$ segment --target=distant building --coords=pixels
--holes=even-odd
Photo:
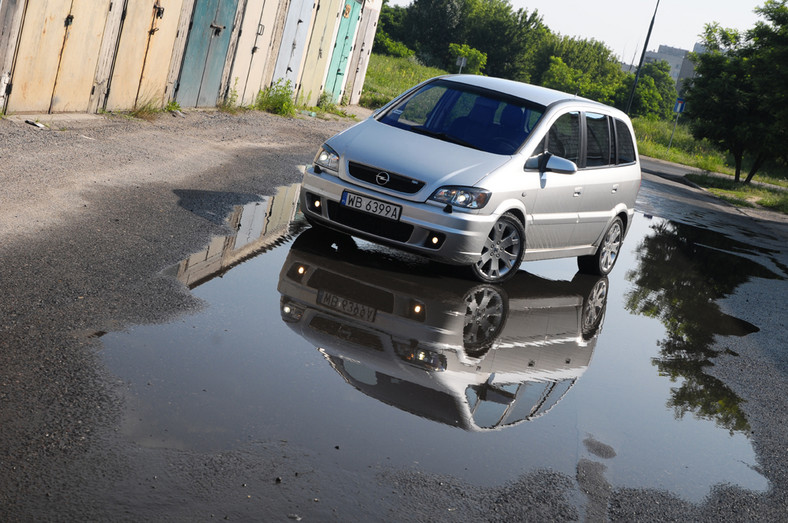
[[[660,45],[658,51],[647,51],[645,55],[645,63],[651,63],[661,61],[667,62],[670,66],[670,75],[677,83],[678,81],[680,72],[685,58],[689,51],[668,46]]]
[[[685,80],[694,76],[694,64],[689,58],[689,51],[664,45],[660,45],[657,51],[647,51],[645,55],[644,63],[650,63],[660,61],[664,61],[668,63],[670,67],[670,75],[676,83],[677,91],[681,94],[683,90],[683,84]],[[630,72],[634,73],[637,69],[637,65],[632,65],[621,62],[620,65],[624,72]],[[701,53],[705,52],[705,48],[700,44],[695,44],[692,52]]]

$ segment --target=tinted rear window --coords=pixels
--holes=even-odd
[[[618,156],[617,163],[619,164],[635,162],[635,146],[629,128],[622,120],[615,119],[616,135],[618,146]]]

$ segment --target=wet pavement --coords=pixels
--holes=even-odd
[[[786,291],[788,228],[784,217],[738,210],[674,180],[644,175],[634,222],[616,267],[607,280],[577,276],[574,260],[526,263],[515,279],[502,286],[479,285],[414,257],[366,243],[317,236],[301,221],[296,205],[297,164],[310,161],[315,147],[341,124],[279,120],[266,116],[210,114],[127,132],[124,124],[85,135],[65,132],[17,136],[21,150],[41,153],[6,156],[0,278],[0,520],[193,521],[213,520],[468,521],[684,520],[783,521],[788,510]],[[124,147],[105,158],[115,140]]]
[[[607,493],[619,489],[654,489],[684,502],[698,503],[722,486],[761,496],[774,488],[758,460],[745,400],[709,370],[723,351],[717,341],[744,339],[763,327],[719,306],[721,301],[752,280],[785,287],[786,257],[784,238],[768,233],[756,238],[739,217],[714,210],[717,202],[686,205],[681,187],[644,180],[636,216],[616,266],[608,279],[577,275],[575,259],[527,263],[514,279],[501,286],[483,285],[449,274],[427,261],[362,241],[322,234],[303,223],[296,206],[297,185],[280,187],[275,194],[238,202],[220,217],[208,194],[179,193],[181,207],[212,221],[226,220],[233,230],[164,272],[184,284],[201,303],[200,310],[164,324],[136,326],[120,332],[101,333],[100,359],[122,383],[125,406],[120,432],[135,447],[206,453],[234,451],[262,442],[280,441],[304,450],[318,469],[336,467],[358,474],[384,470],[407,471],[493,489],[548,470],[568,478],[594,476]]]

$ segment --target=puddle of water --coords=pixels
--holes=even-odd
[[[497,485],[544,467],[574,477],[580,458],[604,462],[606,479],[615,487],[664,488],[693,502],[702,499],[713,485],[725,483],[763,492],[769,485],[759,473],[739,399],[723,383],[706,375],[714,335],[744,336],[758,327],[721,313],[714,303],[751,277],[777,277],[751,259],[759,253],[703,230],[637,214],[618,264],[607,280],[577,275],[574,259],[527,263],[514,280],[500,287],[439,275],[428,262],[361,241],[335,241],[308,229],[296,236],[296,187],[282,188],[277,195],[236,206],[230,218],[238,232],[214,242],[170,271],[207,304],[201,312],[167,325],[141,326],[102,337],[107,367],[128,384],[128,409],[122,432],[139,445],[206,451],[238,448],[250,442],[284,440],[310,450],[316,462],[350,469],[389,466],[453,475],[476,484]]]

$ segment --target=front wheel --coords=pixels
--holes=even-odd
[[[609,274],[618,259],[618,255],[623,242],[624,228],[621,218],[616,217],[606,231],[596,252],[592,255],[578,257],[578,268],[584,273],[602,276]]]
[[[521,263],[524,246],[525,234],[523,226],[517,218],[508,213],[503,215],[495,224],[488,235],[477,262],[471,265],[471,270],[475,278],[481,281],[489,283],[501,283],[515,274]]]

